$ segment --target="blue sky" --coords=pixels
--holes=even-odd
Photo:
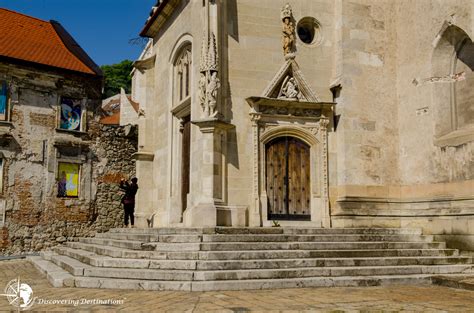
[[[125,59],[135,60],[139,55],[142,49],[141,45],[133,45],[129,43],[130,39],[139,37],[138,33],[142,29],[152,7],[157,0],[0,0],[0,7],[8,9],[45,20],[55,20],[61,23],[98,65],[117,63]]]

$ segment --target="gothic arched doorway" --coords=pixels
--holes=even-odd
[[[301,140],[294,137],[285,136],[276,138],[269,142],[265,146],[266,186],[266,190],[268,198],[268,219],[277,220],[311,220],[310,210],[310,146]]]

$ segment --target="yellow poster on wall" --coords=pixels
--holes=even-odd
[[[69,163],[59,163],[58,172],[58,197],[78,197],[79,185],[79,164]]]

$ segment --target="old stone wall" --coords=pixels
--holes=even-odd
[[[349,132],[342,133],[343,137],[351,136],[341,148],[346,149],[352,146],[351,142],[367,141],[373,132],[388,133],[373,146],[381,146],[382,150],[362,156],[350,154],[338,147],[338,158],[356,164],[367,161],[373,162],[369,169],[376,175],[392,173],[393,179],[377,182],[350,180],[348,185],[338,185],[337,196],[340,201],[333,203],[334,225],[344,227],[371,226],[404,227],[420,227],[428,234],[435,234],[452,246],[463,249],[474,249],[474,216],[473,179],[474,171],[473,124],[457,128],[453,126],[457,107],[452,100],[464,96],[450,92],[468,81],[473,74],[469,68],[463,67],[467,80],[458,82],[448,81],[446,76],[457,73],[454,60],[456,41],[455,32],[449,32],[451,28],[472,38],[474,9],[472,1],[459,0],[445,1],[408,1],[341,1],[341,7],[354,7],[342,21],[348,23],[352,18],[365,12],[375,20],[363,19],[352,21],[346,33],[355,40],[343,42],[343,46],[347,47],[347,61],[341,61],[342,73],[351,78],[349,86],[343,79],[342,101],[338,101],[338,109],[346,110],[349,89],[356,84],[353,94],[360,107],[360,111],[350,112]],[[368,118],[381,112],[385,115],[374,118],[372,124],[361,125],[365,131],[356,133],[354,117],[358,115]],[[356,50],[354,44],[363,44],[371,49],[365,57]],[[355,60],[366,63],[370,67],[358,65],[358,71],[354,73],[348,65]],[[379,69],[380,73],[372,72],[369,68]],[[355,173],[364,174],[355,166]],[[342,135],[338,128],[337,136]],[[382,162],[379,168],[377,159]]]
[[[135,127],[127,126],[100,125],[100,132],[95,145],[95,149],[99,160],[96,167],[96,174],[93,179],[97,184],[97,190],[92,228],[96,231],[103,232],[113,227],[121,227],[123,224],[123,210],[121,200],[123,193],[119,188],[119,184],[121,179],[129,180],[135,176],[135,161],[132,156],[137,150],[137,133]]]
[[[455,134],[455,129],[451,129],[451,109],[453,105],[449,94],[446,99],[439,91],[445,90],[449,91],[454,86],[465,84],[468,80],[457,82],[439,82],[423,81],[432,77],[451,74],[450,70],[454,48],[445,55],[438,52],[443,44],[443,30],[448,23],[474,40],[474,5],[472,1],[459,0],[438,2],[434,1],[421,1],[414,6],[408,1],[401,1],[400,6],[397,25],[399,36],[397,53],[398,57],[398,91],[400,99],[400,147],[402,151],[400,158],[400,165],[402,185],[416,185],[438,183],[460,182],[474,179],[474,146],[472,140],[474,122],[464,129],[471,129],[471,140],[446,140],[439,142],[440,138],[450,133]],[[466,72],[467,78],[472,74],[472,69],[457,69]],[[474,106],[472,97],[470,97],[472,111]],[[407,20],[413,21],[413,25],[408,25]],[[454,46],[459,43],[454,42],[456,38],[452,38]],[[417,32],[411,32],[415,26]],[[443,68],[442,64],[446,64],[447,68]],[[418,84],[413,82],[418,79]],[[460,98],[459,94],[454,96]]]
[[[8,81],[9,87],[9,97],[11,108],[11,119],[0,123],[0,150],[3,162],[3,189],[0,194],[0,199],[6,208],[0,214],[5,214],[5,219],[0,226],[0,248],[2,254],[17,254],[47,248],[77,236],[89,236],[119,224],[120,206],[115,202],[119,196],[107,175],[125,172],[120,176],[126,178],[134,173],[131,152],[136,145],[131,138],[130,146],[126,146],[129,139],[118,135],[125,130],[121,128],[115,129],[100,126],[95,114],[100,102],[101,79],[60,72],[2,63],[0,67],[0,79]],[[83,117],[85,124],[81,131],[70,131],[58,129],[58,116],[61,97],[72,97],[85,100],[86,113]],[[79,193],[77,197],[58,197],[58,162],[72,162],[80,165],[80,172],[78,184]],[[125,154],[118,154],[118,159],[125,159],[120,162],[109,156],[119,151]],[[114,204],[117,208],[113,212]]]

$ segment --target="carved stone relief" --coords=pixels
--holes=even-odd
[[[270,83],[262,94],[262,97],[282,99],[282,100],[316,102],[320,102],[318,98],[311,89],[308,83],[301,72],[295,59],[288,59],[282,66],[271,81]]]
[[[314,126],[316,127],[309,127],[308,130],[316,137],[317,137],[319,130],[319,126]]]
[[[303,97],[300,91],[296,81],[295,78],[288,75],[283,82],[278,97],[279,99],[292,100],[299,100]]]
[[[262,114],[275,115],[288,115],[304,117],[317,117],[321,116],[321,110],[319,109],[309,109],[289,107],[266,106],[262,106],[260,110]]]
[[[198,82],[199,93],[198,94],[199,102],[202,109],[202,114],[204,118],[214,117],[218,115],[217,102],[218,91],[221,85],[218,76],[218,56],[215,35],[211,32],[210,36],[204,35],[202,45],[200,64],[199,68],[200,72],[200,78]]]

